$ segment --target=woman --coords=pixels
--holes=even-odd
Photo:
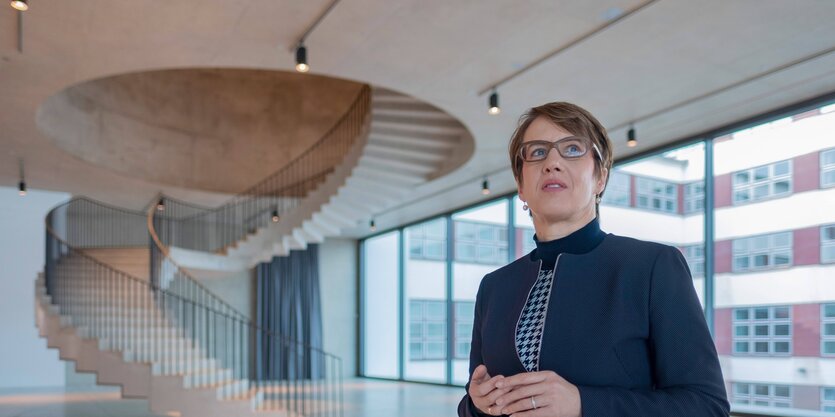
[[[459,416],[501,415],[556,417],[664,416],[728,416],[729,407],[717,355],[684,258],[675,247],[603,233],[598,225],[598,208],[612,164],[611,144],[602,125],[586,110],[570,103],[551,103],[530,109],[522,118],[508,149],[519,194],[534,221],[536,248],[529,254],[485,276],[478,290],[470,358],[470,382],[458,409]]]

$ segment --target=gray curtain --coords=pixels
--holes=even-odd
[[[257,325],[271,333],[256,332],[256,375],[259,380],[314,379],[323,378],[325,359],[322,352],[322,326],[318,267],[318,245],[313,244],[303,251],[291,250],[289,256],[273,258],[272,262],[260,264],[257,268]]]

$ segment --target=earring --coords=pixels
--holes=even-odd
[[[595,200],[597,205],[601,203],[601,199],[600,195],[597,195]]]
[[[522,208],[524,212],[524,210],[528,210],[528,205],[525,203],[524,202]]]

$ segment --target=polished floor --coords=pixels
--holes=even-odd
[[[149,411],[147,400],[121,399],[117,388],[107,387],[91,387],[68,389],[14,389],[0,390],[0,417],[156,417]],[[344,388],[345,404],[344,417],[400,417],[455,416],[457,404],[464,392],[463,388],[455,388],[421,384],[395,382],[364,379],[351,379],[345,381]]]

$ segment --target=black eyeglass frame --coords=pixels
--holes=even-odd
[[[571,140],[579,140],[588,143],[594,150],[599,160],[602,162],[603,160],[602,154],[596,144],[594,143],[588,138],[580,136],[569,136],[555,141],[539,140],[535,140],[522,143],[519,149],[518,155],[522,160],[523,162],[530,163],[536,163],[546,160],[552,149],[557,149],[558,153],[565,159],[571,160],[575,160],[584,156],[588,153],[588,151],[578,156],[567,156],[563,155],[558,146],[558,144]],[[548,151],[541,159],[529,160],[525,157],[525,147],[531,144],[546,144],[549,146]]]

